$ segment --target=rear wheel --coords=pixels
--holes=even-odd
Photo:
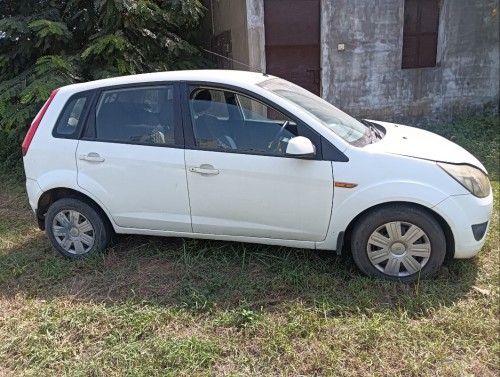
[[[428,213],[417,207],[402,205],[391,205],[376,210],[364,216],[356,225],[352,234],[351,247],[354,259],[360,270],[368,275],[380,277],[390,280],[405,281],[409,282],[430,276],[438,271],[446,255],[446,242],[444,234],[438,222]]]
[[[91,253],[105,249],[108,245],[111,239],[111,230],[107,221],[101,213],[88,204],[77,199],[69,198],[65,198],[56,201],[50,207],[45,217],[45,228],[49,239],[55,249],[67,258],[76,259],[83,257]]]

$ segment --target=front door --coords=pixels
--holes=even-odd
[[[192,86],[189,91],[189,105],[185,109],[193,126],[193,145],[186,145],[186,164],[193,229],[194,233],[310,241],[322,241],[326,237],[332,208],[333,186],[331,161],[309,160],[287,157],[285,153],[289,139],[301,134],[301,126],[285,115],[251,97],[230,90]]]
[[[266,72],[292,82],[308,90],[316,95],[320,95],[320,83],[321,79],[320,62],[320,0],[264,0]]]

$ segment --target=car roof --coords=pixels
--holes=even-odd
[[[78,92],[100,88],[120,85],[145,83],[167,81],[191,81],[212,82],[240,86],[253,85],[274,77],[262,73],[233,70],[214,70],[208,69],[206,70],[185,70],[160,72],[132,75],[104,79],[69,85],[61,88],[62,91]]]

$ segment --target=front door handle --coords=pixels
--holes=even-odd
[[[97,153],[93,152],[90,153],[87,154],[89,155],[80,155],[79,158],[81,160],[92,162],[103,162],[106,160]]]
[[[192,172],[205,175],[217,175],[219,174],[219,170],[210,165],[202,165],[199,167],[191,167],[190,166],[189,171]]]

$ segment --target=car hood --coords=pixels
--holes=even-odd
[[[487,173],[486,169],[480,161],[470,153],[463,148],[445,138],[431,132],[416,128],[397,124],[369,120],[386,128],[386,134],[383,139],[375,143],[364,147],[370,150],[428,160],[439,162],[444,162],[458,164],[467,164],[472,165],[482,170]]]

